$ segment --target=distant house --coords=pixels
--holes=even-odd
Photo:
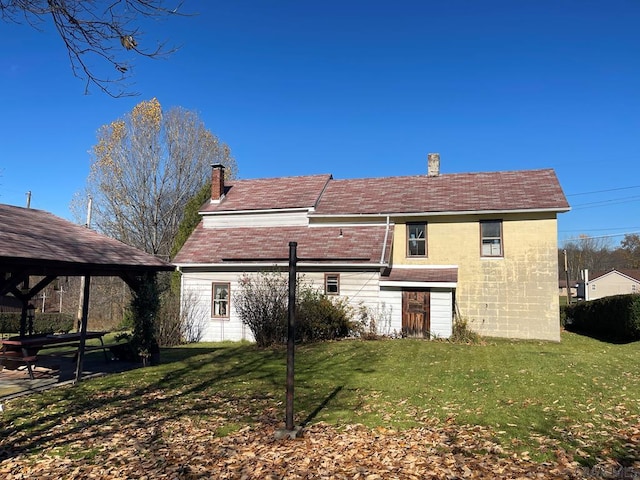
[[[451,335],[454,314],[468,320],[469,326],[483,335],[514,338],[560,340],[557,245],[557,214],[570,209],[553,169],[451,174],[440,174],[440,155],[430,153],[426,175],[378,178],[334,179],[330,174],[293,177],[238,180],[225,184],[223,166],[213,165],[211,200],[201,207],[202,220],[173,261],[182,273],[182,301],[190,305],[189,317],[203,327],[203,341],[253,339],[234,311],[233,296],[243,275],[276,268],[287,269],[288,242],[297,241],[298,269],[325,294],[347,298],[352,305],[376,318],[379,334],[445,338]]]
[[[567,288],[567,280],[562,278],[559,281],[559,296],[567,298],[567,294],[569,294],[571,299],[575,299],[577,295],[578,291],[578,281],[569,281],[569,288]]]
[[[613,269],[609,271],[595,272],[583,271],[583,279],[579,284],[578,293],[578,297],[588,300],[593,300],[609,296],[623,294],[640,293],[640,269]]]

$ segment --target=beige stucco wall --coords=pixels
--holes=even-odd
[[[560,341],[558,282],[557,245],[557,223],[555,214],[513,214],[502,216],[449,216],[429,219],[427,229],[428,258],[406,259],[406,227],[402,220],[396,219],[392,264],[458,265],[458,285],[456,293],[456,301],[461,316],[469,321],[470,326],[481,334],[489,336]],[[503,219],[503,258],[480,258],[480,234],[479,219]],[[412,218],[404,220],[412,222],[421,220]]]

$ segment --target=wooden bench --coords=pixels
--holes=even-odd
[[[33,368],[35,364],[37,357],[36,355],[29,355],[25,356],[22,349],[12,350],[5,349],[3,348],[0,352],[0,361],[4,366],[8,368],[14,364],[26,364],[30,378],[30,379],[34,380]]]
[[[61,350],[48,351],[45,353],[41,353],[45,356],[50,357],[61,357],[72,356],[73,360],[77,359],[79,347],[74,347],[73,349]],[[110,361],[111,359],[106,351],[110,351],[113,346],[119,345],[118,343],[110,344],[105,344],[103,343],[99,345],[85,345],[84,352],[86,353],[94,351],[102,350],[106,361]]]

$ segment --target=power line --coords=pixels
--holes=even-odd
[[[631,227],[617,227],[605,228],[593,229],[589,229],[589,231],[602,231],[619,230],[640,229],[640,226],[635,226]],[[575,230],[559,230],[559,232],[584,232],[584,229],[577,229]]]
[[[614,191],[625,190],[629,189],[640,188],[640,185],[636,186],[621,187],[615,188],[602,190],[586,192],[575,193],[571,194],[566,194],[566,196],[576,196],[593,194],[600,193],[605,193]]]
[[[627,203],[635,201],[640,200],[640,195],[635,195],[635,196],[616,198],[618,199],[605,200],[574,205],[572,205],[572,210],[578,210],[586,208],[590,208],[602,206],[606,206],[615,205],[623,203]]]
[[[596,236],[585,235],[581,237],[577,237],[569,238],[565,239],[565,241],[573,241],[588,240],[602,238],[609,238],[628,235],[635,234],[639,234],[640,232],[640,231],[637,231],[633,232],[629,232],[616,234],[612,234]]]

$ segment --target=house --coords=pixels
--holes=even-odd
[[[578,289],[578,282],[569,280],[569,288],[567,288],[567,282],[566,278],[560,278],[558,281],[559,296],[565,298],[568,296],[572,299],[571,301],[573,302],[577,295]]]
[[[583,279],[579,282],[578,291],[578,297],[588,301],[614,295],[636,293],[640,293],[640,270],[636,269],[611,269],[613,270],[602,272],[589,272],[589,270],[583,270],[582,275]]]
[[[426,175],[352,179],[334,179],[330,174],[246,180],[225,183],[223,166],[213,165],[211,200],[201,207],[202,220],[173,261],[182,273],[182,300],[191,322],[201,328],[203,341],[252,339],[251,333],[234,313],[233,296],[242,275],[288,266],[288,242],[297,241],[298,271],[326,294],[344,297],[359,311],[376,320],[378,333],[443,338],[450,337],[455,314],[467,320],[469,326],[482,335],[514,338],[560,340],[559,315],[557,241],[557,214],[570,209],[556,176],[552,169],[451,174],[440,174],[440,155],[429,153]]]

